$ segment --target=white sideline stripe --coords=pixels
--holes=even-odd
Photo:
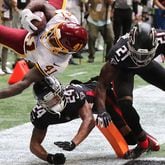
[[[68,76],[72,77],[85,74],[88,72],[79,72],[77,73],[71,74]]]
[[[70,152],[64,151],[54,146],[53,142],[61,140],[71,140],[73,136],[77,131],[81,121],[82,120],[78,119],[71,122],[63,124],[50,126],[48,133],[44,142],[43,143],[44,147],[51,153],[62,152],[66,155],[67,158],[66,165],[74,165],[72,164],[81,165],[110,165],[122,165],[127,162],[127,160],[117,159],[111,147],[96,127],[84,142],[77,147],[74,151]],[[45,165],[48,164],[39,159],[32,154],[29,150],[29,144],[31,133],[33,127],[31,123],[28,123],[12,128],[6,130],[0,131],[0,165]],[[158,89],[152,86],[145,86],[147,87],[140,88],[134,91],[134,98],[135,106],[141,117],[141,121],[143,124],[144,129],[148,131],[152,135],[157,138],[160,143],[165,143],[165,132],[164,128],[165,122],[164,117],[165,111],[164,106],[165,108],[165,93]],[[151,159],[156,160],[165,160],[164,158],[144,158],[145,160]],[[142,160],[143,158],[139,158]]]

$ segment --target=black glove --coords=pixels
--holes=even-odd
[[[72,140],[71,142],[65,141],[64,142],[58,141],[59,142],[55,142],[53,143],[64,150],[71,151],[76,147],[76,145]]]
[[[59,165],[59,164],[62,165],[65,163],[66,159],[64,154],[60,153],[55,153],[57,154],[52,155],[54,154],[48,154],[47,159],[47,160],[50,164]]]
[[[101,127],[107,127],[111,121],[111,115],[110,117],[109,113],[105,112],[101,112],[103,113],[98,114],[96,120],[96,124]]]

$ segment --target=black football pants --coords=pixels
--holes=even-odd
[[[137,112],[133,106],[131,100],[123,99],[126,96],[133,96],[134,80],[135,73],[136,74],[140,76],[140,77],[149,83],[165,91],[165,68],[155,61],[152,61],[148,66],[138,69],[122,69],[119,74],[119,75],[115,81],[114,82],[114,89],[116,93],[119,105],[122,111],[124,117],[127,123],[137,137],[142,131],[142,128],[140,124],[140,118]]]

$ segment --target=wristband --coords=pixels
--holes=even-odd
[[[71,142],[71,146],[72,150],[76,147],[76,145],[72,140]]]
[[[54,158],[54,155],[53,154],[49,154],[48,153],[47,158],[48,163],[53,164],[54,160],[53,156]]]
[[[60,165],[59,164],[61,165],[65,163],[66,159],[64,154],[60,153],[55,153],[57,154],[52,155],[54,154],[49,154],[47,155],[47,159],[48,163],[56,165]]]

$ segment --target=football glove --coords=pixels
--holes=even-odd
[[[24,29],[25,29],[32,33],[35,31],[39,30],[38,29],[37,27],[33,25],[31,21],[34,20],[41,21],[41,18],[38,16],[32,13],[30,9],[26,9],[22,10],[20,14],[21,18],[21,23]]]
[[[59,165],[59,164],[62,165],[65,163],[66,159],[65,155],[62,153],[55,153],[57,154],[52,155],[54,154],[48,154],[47,159],[47,160],[50,164]]]
[[[101,112],[103,113],[98,114],[96,120],[96,124],[101,127],[108,127],[108,126],[111,121],[111,115],[110,117],[109,113],[105,112]]]
[[[58,147],[64,149],[62,150],[73,151],[71,150],[75,149],[76,145],[73,141],[69,142],[67,141],[63,141],[65,142],[57,141],[59,142],[54,142],[54,144],[58,146]]]

